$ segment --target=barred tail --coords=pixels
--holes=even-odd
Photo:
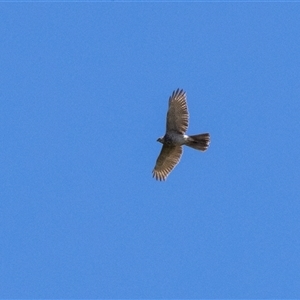
[[[209,133],[205,133],[203,134],[193,135],[188,137],[188,139],[186,143],[186,145],[193,148],[197,150],[206,151],[210,143],[210,137]]]

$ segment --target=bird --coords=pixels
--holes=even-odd
[[[189,116],[187,105],[187,101],[186,92],[182,89],[178,89],[173,91],[173,92],[169,98],[169,105],[166,120],[166,132],[164,136],[158,138],[157,141],[163,144],[161,151],[156,161],[155,167],[152,172],[154,179],[161,181],[165,181],[170,173],[179,162],[183,152],[183,144],[194,149],[202,151],[206,151],[210,144],[210,133],[204,133],[190,136],[185,134],[188,128]]]

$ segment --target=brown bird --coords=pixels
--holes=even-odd
[[[162,149],[157,159],[156,164],[152,172],[153,176],[156,180],[166,180],[167,177],[180,160],[183,151],[182,146],[185,145],[193,148],[197,150],[206,151],[210,143],[210,137],[209,133],[205,133],[196,135],[189,136],[185,134],[187,130],[189,117],[186,98],[186,94],[183,90],[177,89],[172,94],[169,99],[169,108],[167,113],[166,132],[164,136],[157,139],[157,141],[163,144]]]

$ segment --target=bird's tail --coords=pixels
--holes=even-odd
[[[210,137],[209,133],[203,133],[205,134],[201,134],[189,136],[186,142],[186,145],[193,148],[197,150],[206,151],[210,143]]]

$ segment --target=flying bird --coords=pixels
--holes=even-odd
[[[157,141],[163,144],[161,151],[157,159],[156,164],[152,172],[155,179],[160,181],[165,180],[169,174],[178,163],[179,162],[183,151],[182,146],[185,145],[201,151],[206,151],[210,143],[210,137],[209,133],[205,133],[196,135],[189,136],[185,134],[187,130],[188,126],[189,113],[188,112],[186,97],[186,93],[181,89],[176,89],[169,98],[169,106],[167,114],[166,127],[166,132],[164,136],[157,139]]]

